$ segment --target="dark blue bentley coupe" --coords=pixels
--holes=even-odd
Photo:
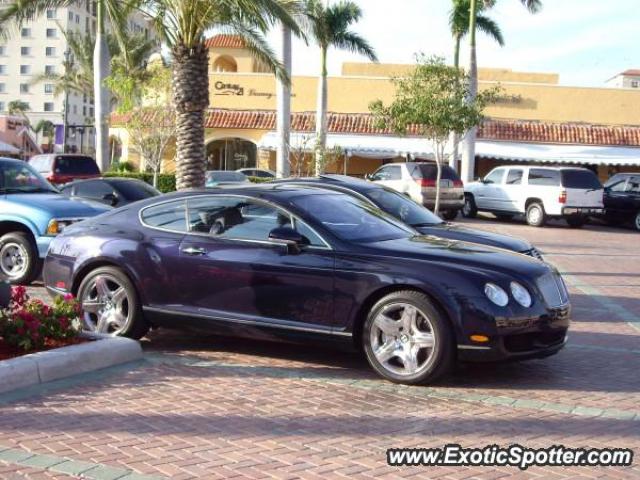
[[[411,384],[430,382],[450,369],[456,360],[494,360],[542,357],[554,354],[564,346],[569,323],[570,303],[562,278],[551,266],[527,256],[475,244],[423,235],[366,202],[349,195],[308,187],[270,184],[229,189],[184,192],[142,201],[70,227],[53,241],[45,265],[45,284],[52,295],[75,293],[82,303],[84,325],[87,330],[139,338],[151,327],[164,326],[205,328],[224,335],[242,335],[266,339],[311,340],[321,345],[335,342],[363,349],[373,369],[392,381]]]

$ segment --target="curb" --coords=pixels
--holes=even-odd
[[[137,341],[126,338],[92,334],[84,334],[80,337],[94,340],[89,342],[26,355],[13,359],[0,361],[0,394],[10,391],[101,369],[141,359],[143,355],[142,348]]]

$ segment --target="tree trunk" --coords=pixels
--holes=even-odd
[[[178,190],[190,188],[201,188],[205,186],[206,156],[204,141],[204,116],[209,103],[208,51],[203,42],[191,49],[183,45],[178,45],[172,48],[173,66],[173,96],[176,113],[176,185]]]
[[[436,184],[436,189],[434,211],[435,215],[439,215],[440,197],[440,185],[442,174],[442,166],[443,156],[440,145],[437,145],[435,149],[435,157],[437,169]]]
[[[316,120],[316,132],[317,139],[316,151],[315,172],[318,176],[323,173],[326,150],[327,134],[327,119],[328,97],[327,72],[327,47],[321,47],[321,74],[319,79]]]
[[[285,178],[290,176],[290,128],[291,106],[291,85],[277,77],[277,97],[278,101],[277,112],[277,122],[278,142],[276,166],[276,174],[278,178]],[[282,24],[282,62],[289,78],[292,79],[292,44],[291,29]]]
[[[470,39],[469,83],[469,102],[475,101],[477,95],[478,83],[476,48],[476,30],[477,8],[477,0],[471,0],[469,29]],[[464,182],[468,182],[473,181],[475,166],[475,145],[477,128],[472,128],[466,134],[463,143],[463,158],[461,172],[461,177]]]
[[[449,166],[457,172],[459,171],[458,161],[459,151],[459,135],[455,132],[451,132],[450,139],[452,146],[452,154],[449,160]],[[459,62],[461,42],[461,35],[455,35],[454,60],[454,66],[457,70],[459,67]]]
[[[94,111],[95,137],[96,163],[102,172],[108,171],[109,166],[109,126],[110,104],[110,93],[104,83],[106,77],[110,75],[110,57],[106,37],[104,30],[104,5],[102,0],[97,2],[96,36],[93,61],[94,63],[94,93],[95,107]]]

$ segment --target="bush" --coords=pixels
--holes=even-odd
[[[158,174],[158,190],[164,193],[169,193],[176,190],[176,179],[175,174]],[[146,182],[151,185],[153,185],[153,173],[129,172],[109,172],[104,175],[106,177],[121,177],[138,179]]]
[[[80,313],[80,304],[70,295],[56,298],[53,307],[45,305],[41,300],[30,300],[25,288],[20,286],[12,289],[11,300],[8,307],[5,311],[0,311],[0,335],[7,344],[28,351],[43,348],[48,341],[63,341],[77,337],[81,330],[79,317]]]

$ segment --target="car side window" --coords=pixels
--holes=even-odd
[[[627,184],[626,191],[629,192],[633,193],[640,194],[640,177],[630,177]]]
[[[625,192],[626,180],[624,179],[621,180],[612,184],[607,187],[609,191],[614,192]]]
[[[94,199],[103,199],[105,195],[111,194],[115,193],[113,189],[108,183],[97,181],[91,181],[89,182],[83,182],[76,185],[75,190],[75,195],[77,196],[89,198]]]
[[[518,185],[522,184],[523,173],[523,169],[510,169],[507,176],[506,184],[509,185]]]
[[[147,226],[177,232],[187,232],[186,211],[186,203],[182,200],[163,203],[145,208],[141,213],[141,219],[143,224]]]
[[[387,180],[398,180],[402,179],[402,173],[401,166],[399,165],[395,165],[387,167],[389,172]]]
[[[505,171],[504,169],[496,169],[489,173],[484,179],[484,183],[489,184],[498,184],[502,183],[502,181]]]
[[[529,171],[528,181],[529,185],[548,186],[560,186],[561,184],[560,172],[556,170],[546,169],[539,169],[531,168]]]
[[[370,178],[374,181],[388,180],[388,178],[389,172],[388,167],[382,167],[372,174]]]

